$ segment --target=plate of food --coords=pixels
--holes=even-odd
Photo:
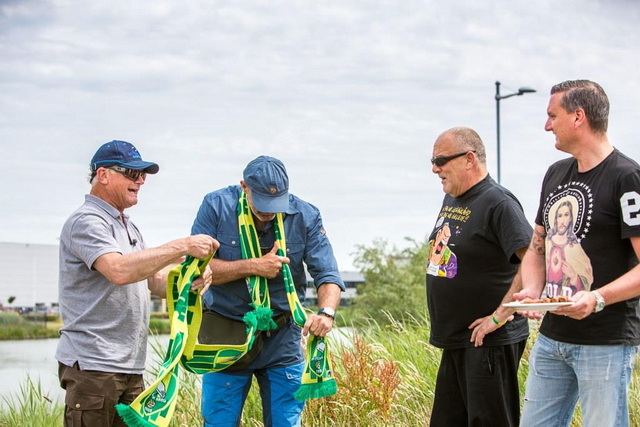
[[[527,298],[521,300],[503,304],[504,307],[513,308],[519,311],[553,311],[560,307],[572,305],[574,302],[565,297],[556,297],[552,298],[533,299]]]

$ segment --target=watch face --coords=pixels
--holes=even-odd
[[[332,308],[328,307],[323,307],[325,308],[320,309],[318,313],[319,314],[321,314],[326,315],[330,317],[335,318],[335,312]]]

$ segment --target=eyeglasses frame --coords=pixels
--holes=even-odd
[[[466,150],[466,151],[446,156],[441,156],[435,157],[430,159],[431,164],[436,166],[438,167],[442,167],[445,165],[450,161],[459,157],[466,155],[471,152],[475,154],[477,150]]]

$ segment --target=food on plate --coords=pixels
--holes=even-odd
[[[525,304],[534,304],[549,303],[570,302],[568,298],[565,296],[557,296],[559,297],[545,298],[539,299],[523,298],[525,299],[519,301],[520,303]]]

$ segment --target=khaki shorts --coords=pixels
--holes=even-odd
[[[94,371],[81,371],[76,363],[72,368],[60,363],[58,372],[61,387],[66,390],[65,403],[65,413],[64,426],[69,427],[90,427],[127,426],[116,413],[115,405],[119,403],[130,404],[144,389],[144,383],[142,375],[136,374],[125,374]]]

